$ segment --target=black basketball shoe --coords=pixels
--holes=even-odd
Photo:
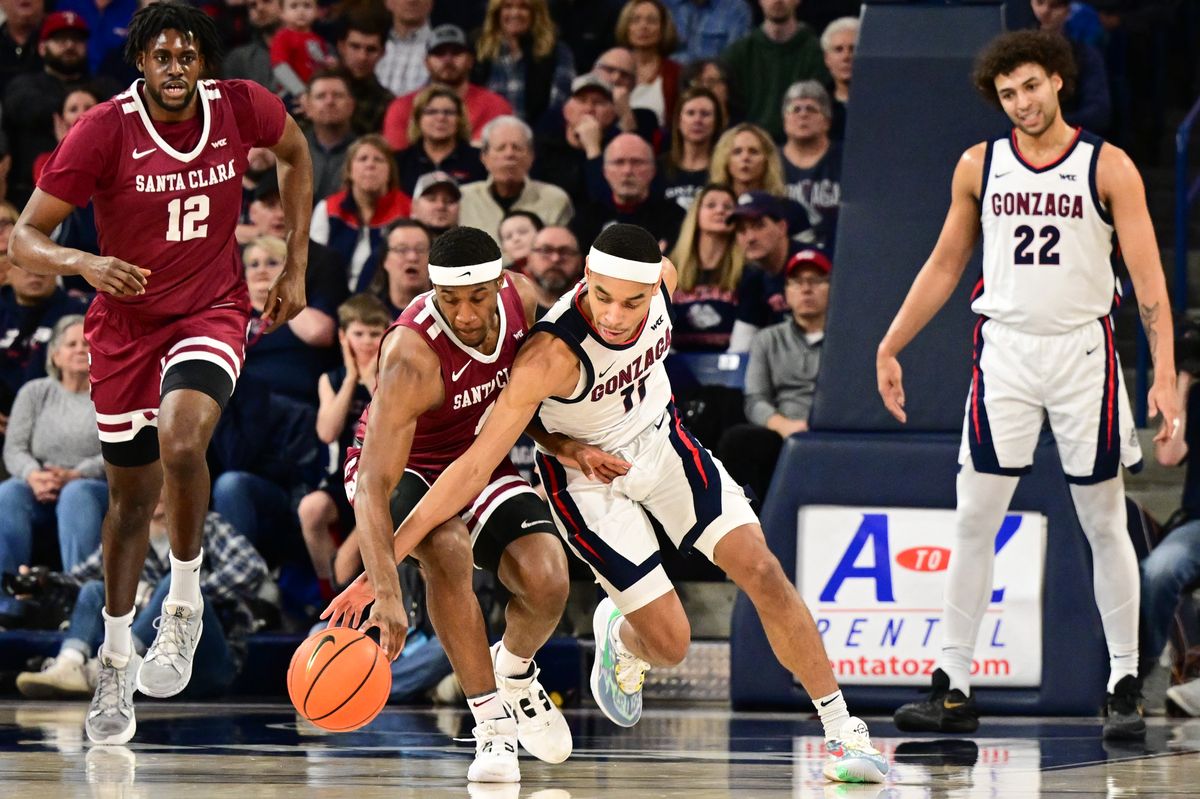
[[[1135,676],[1127,675],[1118,682],[1113,693],[1107,695],[1106,706],[1106,718],[1103,731],[1103,738],[1107,740],[1140,740],[1145,738],[1146,726],[1143,716],[1143,705],[1139,682]]]
[[[928,732],[973,733],[979,728],[979,718],[974,696],[968,697],[957,689],[951,689],[948,675],[940,668],[933,673],[929,697],[925,701],[905,704],[894,713],[894,723],[899,730],[907,732]]]

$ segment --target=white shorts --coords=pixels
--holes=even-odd
[[[661,526],[669,540],[683,553],[700,552],[711,561],[718,541],[739,526],[759,523],[743,491],[722,466],[682,425],[677,410],[671,404],[659,419],[628,446],[612,453],[633,464],[628,474],[608,484],[590,479],[541,452],[538,456],[538,466],[557,527],[574,554],[590,566],[598,582],[622,612],[629,614],[674,589],[662,565],[660,549],[650,517]]]
[[[1017,475],[1029,472],[1044,419],[1048,416],[1068,483],[1092,484],[1115,478],[1122,464],[1134,471],[1141,467],[1142,456],[1116,350],[1111,319],[1106,317],[1059,335],[1030,335],[984,316],[975,325],[973,373],[967,400],[959,464],[970,458],[979,473]]]

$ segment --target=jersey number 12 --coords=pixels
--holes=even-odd
[[[201,224],[209,217],[209,196],[201,194],[185,198],[175,198],[168,203],[168,227],[165,240],[175,242],[186,241],[207,236],[207,224]]]

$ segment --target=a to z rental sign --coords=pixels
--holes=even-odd
[[[839,684],[873,685],[927,685],[939,655],[943,634],[942,606],[945,581],[954,543],[954,514],[951,510],[809,506],[799,510],[797,580],[799,591],[812,611]],[[996,533],[993,590],[977,637],[972,683],[981,686],[1033,687],[1041,684],[1042,588],[1045,557],[1046,518],[1038,513],[1009,513]]]

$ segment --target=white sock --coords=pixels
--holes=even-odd
[[[507,677],[517,677],[526,676],[530,671],[532,663],[532,658],[523,658],[509,651],[502,640],[496,654],[495,669],[500,676]]]
[[[499,697],[496,691],[467,698],[467,703],[473,715],[476,724],[489,720],[504,718],[508,715],[504,704]]]
[[[81,667],[86,661],[84,653],[78,649],[73,647],[64,646],[56,657],[57,662],[73,664]]]
[[[132,654],[132,638],[131,629],[135,612],[131,609],[128,613],[118,617],[110,616],[106,609],[102,608],[102,617],[104,622],[105,634],[102,649],[116,665],[123,665]]]
[[[972,663],[973,651],[971,647],[956,645],[946,645],[942,647],[939,667],[950,677],[950,688],[959,690],[966,696],[970,697],[970,676]]]
[[[610,635],[610,639],[615,651],[619,654],[632,655],[633,653],[626,647],[621,638],[621,631],[626,623],[625,617],[621,616],[613,626]]]
[[[169,557],[171,568],[171,584],[168,592],[167,601],[188,603],[193,609],[198,609],[201,605],[200,582],[200,570],[203,558],[203,550],[192,561],[182,561],[177,559],[172,552]]]
[[[817,711],[824,728],[824,736],[826,741],[840,738],[842,725],[850,716],[841,690],[812,701]]]

